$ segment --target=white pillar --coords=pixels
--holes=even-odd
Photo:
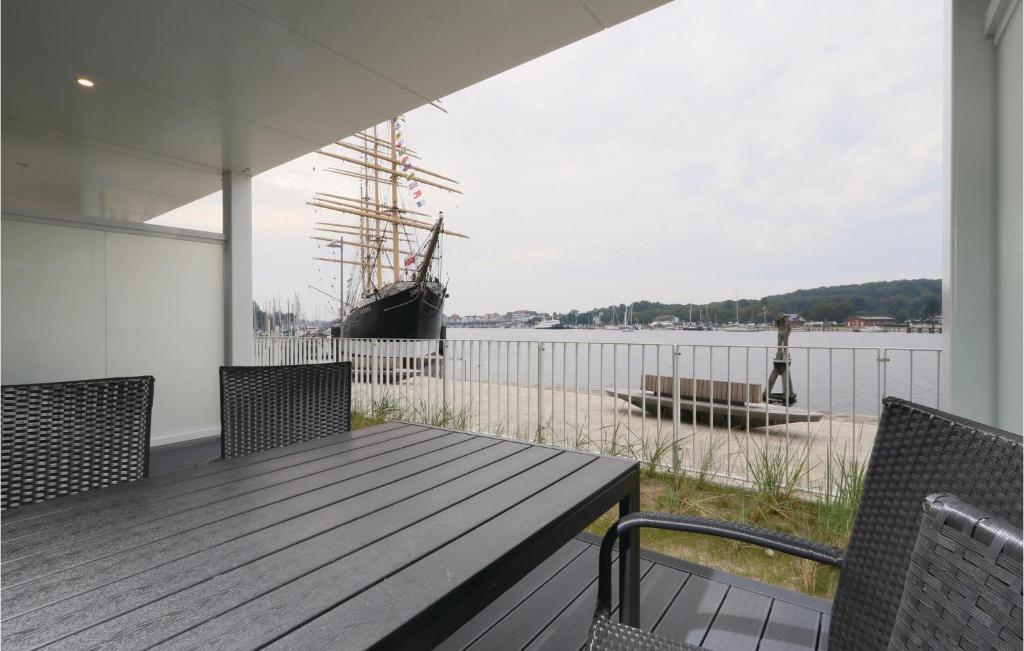
[[[225,172],[222,177],[224,250],[224,309],[225,365],[251,365],[253,361],[252,326],[253,314],[252,271],[252,176],[237,172]]]
[[[1024,393],[1024,4],[1010,0],[1004,0],[1000,4],[1005,8],[1001,19],[991,21],[988,27],[996,52],[996,135],[997,184],[996,265],[998,313],[998,323],[996,336],[997,370],[996,425],[1019,434],[1024,430],[1024,409],[1021,404]]]
[[[945,156],[945,186],[943,302],[944,364],[941,372],[944,385],[942,407],[958,415],[1019,432],[1021,425],[1021,194],[1020,6],[1004,0],[946,0]],[[992,24],[993,9],[1004,5],[1007,39],[999,39]]]

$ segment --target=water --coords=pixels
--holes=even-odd
[[[641,389],[643,374],[672,375],[672,346],[678,346],[678,376],[767,385],[775,352],[776,335],[774,331],[739,333],[719,331],[643,331],[492,329],[452,329],[447,330],[449,354],[455,379],[536,386],[540,371],[545,386],[578,390],[617,389],[621,391]],[[938,407],[942,335],[936,334],[825,332],[795,332],[790,336],[791,379],[798,398],[797,408],[836,413],[879,414],[883,396],[895,396]],[[781,381],[773,389],[781,391]]]

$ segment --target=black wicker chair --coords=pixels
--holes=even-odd
[[[600,552],[598,605],[590,643],[592,649],[617,648],[615,640],[633,636],[632,648],[638,648],[635,638],[649,634],[610,619],[612,546],[619,536],[642,526],[714,535],[750,543],[842,568],[833,607],[828,645],[834,651],[886,648],[893,628],[916,535],[922,517],[921,504],[926,495],[949,492],[1019,528],[1022,520],[1022,437],[895,398],[885,399],[884,408],[865,477],[863,493],[846,552],[751,525],[688,516],[643,512],[627,515],[607,531]],[[682,645],[645,637],[656,648],[695,648]]]
[[[900,604],[889,644],[890,651],[937,649],[1000,649],[1019,651],[1024,645],[1022,637],[1022,554],[1024,547],[1021,529],[963,502],[953,495],[930,495],[924,502],[924,515],[913,550]]]
[[[143,376],[38,384],[7,385],[2,387],[2,454],[0,458],[0,509],[4,510],[62,496],[139,479],[148,475],[151,420],[154,386],[153,376]]]
[[[229,458],[349,431],[351,427],[351,363],[340,363],[255,367],[221,367],[221,442],[222,458]]]

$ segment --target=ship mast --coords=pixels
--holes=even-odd
[[[382,233],[382,226],[379,220],[374,221],[376,238],[375,240],[378,244],[375,258],[376,280],[376,286],[379,288],[383,286],[383,265],[381,246],[383,240]],[[380,213],[380,191],[379,187],[380,177],[379,170],[374,170],[374,213]],[[377,140],[377,126],[373,126],[373,136]],[[377,144],[374,148],[377,149]]]
[[[430,263],[437,254],[440,235],[467,238],[464,234],[443,229],[441,218],[435,221],[422,205],[422,192],[426,189],[462,194],[456,179],[420,166],[421,157],[407,148],[399,118],[392,118],[384,125],[377,125],[354,134],[353,139],[336,141],[334,150],[321,149],[316,152],[330,158],[337,167],[326,167],[326,171],[358,180],[359,192],[336,190],[315,193],[307,204],[333,212],[331,221],[317,221],[312,238],[319,241],[344,241],[353,260],[317,258],[323,260],[355,265],[360,280],[352,279],[352,290],[367,299],[389,284],[401,282],[408,257],[419,258],[421,263],[405,272],[405,279],[421,282],[428,277]],[[403,207],[399,197],[404,181],[408,186],[415,206]],[[388,128],[387,133],[380,133],[381,128]]]
[[[440,214],[435,226],[431,233],[430,239],[419,268],[417,272],[416,281],[417,285],[421,285],[427,280],[429,268],[442,230],[443,220],[443,214]]]
[[[397,118],[392,118],[390,122],[390,139],[392,164],[391,185],[391,205],[393,221],[391,225],[393,281],[397,283],[400,279],[399,254],[399,242],[398,221],[399,217],[398,208],[398,154],[396,146],[396,128]]]

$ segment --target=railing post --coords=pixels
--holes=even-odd
[[[448,372],[447,368],[448,348],[448,342],[446,339],[441,341],[440,352],[441,350],[440,370],[442,381],[442,413],[445,414],[448,412]]]
[[[544,391],[543,370],[543,362],[545,346],[541,341],[538,345],[537,372],[537,383],[538,427],[536,437],[539,442],[543,427],[543,395]]]
[[[889,357],[889,352],[886,347],[885,349],[879,349],[877,357],[878,365],[878,376],[876,384],[878,392],[879,402],[878,406],[879,412],[879,416],[881,416],[883,405],[883,401],[886,396],[887,390],[887,377]],[[911,385],[913,380],[911,375]]]
[[[672,350],[672,417],[673,421],[672,430],[672,455],[673,473],[678,474],[680,470],[679,445],[681,418],[679,366],[679,357],[680,353],[677,345],[673,345]],[[658,386],[656,387],[660,394],[661,388]]]
[[[376,391],[378,367],[377,352],[377,344],[376,340],[370,340],[370,360],[371,364],[370,375],[370,398],[371,396],[370,406],[371,412],[376,404]]]

